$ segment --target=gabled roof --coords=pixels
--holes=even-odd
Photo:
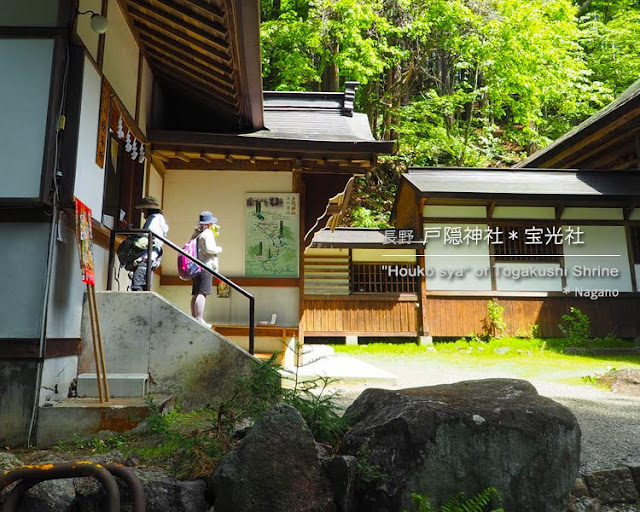
[[[636,169],[640,168],[637,146],[638,131],[640,127],[640,80],[638,80],[613,102],[558,139],[514,166],[516,168],[569,168],[592,169]]]
[[[631,171],[613,171],[609,172],[574,170],[485,169],[411,168],[408,173],[402,175],[401,184],[407,183],[422,197],[488,198],[492,199],[519,198],[566,198],[570,199],[583,198],[597,199],[618,198],[640,198],[640,173]]]
[[[130,27],[158,82],[180,94],[187,94],[191,100],[235,120],[236,128],[257,129],[262,128],[262,99],[261,64],[259,38],[259,2],[255,0],[120,0]]]
[[[247,170],[272,169],[275,161],[281,170],[303,169],[321,172],[345,173],[364,172],[375,163],[377,153],[391,153],[393,142],[376,140],[372,134],[365,114],[353,113],[353,98],[357,84],[348,83],[346,91],[341,93],[319,93],[265,92],[264,97],[264,129],[240,134],[201,133],[154,130],[149,132],[153,154],[164,160],[166,168],[177,169],[221,169],[229,159],[238,156],[254,160]]]

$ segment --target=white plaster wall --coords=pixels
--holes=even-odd
[[[171,229],[169,238],[181,247],[189,239],[198,221],[199,212],[210,209],[217,218],[221,229],[217,242],[223,249],[220,258],[220,269],[222,274],[230,277],[243,275],[244,256],[245,206],[245,194],[249,192],[292,192],[292,173],[278,172],[181,171],[169,171],[165,175],[163,205],[166,217]],[[164,275],[177,275],[177,264],[166,265],[163,269]],[[178,255],[172,250],[165,252],[174,262]]]
[[[48,403],[53,403],[64,400],[68,396],[69,388],[73,379],[77,377],[78,361],[78,356],[69,356],[63,357],[45,359],[43,365],[42,381],[40,390],[39,405],[42,406]]]
[[[635,268],[636,282],[636,289],[639,290],[640,290],[640,264],[635,264]]]
[[[145,135],[147,132],[147,126],[149,121],[151,110],[152,89],[153,83],[153,76],[150,68],[145,58],[142,62],[141,93],[140,96],[140,103],[138,125]]]
[[[522,207],[500,206],[496,206],[493,212],[492,218],[499,219],[555,219],[555,209],[552,207]]]
[[[425,256],[426,286],[428,290],[491,290],[491,284],[489,250],[487,243],[483,241],[476,244],[454,246],[449,244],[445,245],[443,237],[438,238],[431,238],[425,246]],[[443,228],[447,226],[456,227],[461,226],[463,233],[466,227],[473,229],[477,225],[443,224],[438,225],[425,223],[424,228],[431,228],[438,227]],[[483,230],[487,230],[487,225],[478,224],[477,227]],[[456,273],[464,275],[458,277]]]
[[[163,180],[161,176],[155,167],[151,163],[148,175],[148,184],[144,184],[148,191],[148,195],[156,196],[162,203],[163,193]]]
[[[462,206],[440,205],[425,205],[423,209],[423,216],[427,218],[432,217],[468,218],[486,218],[486,208],[483,206]]]
[[[565,243],[563,247],[565,258],[565,265],[567,269],[567,284],[570,290],[575,292],[576,288],[589,289],[606,289],[617,290],[621,292],[632,290],[625,230],[624,226],[581,226],[580,228],[584,233],[583,237],[584,245],[569,245]],[[606,277],[578,277],[574,275],[575,267],[585,267],[592,270],[598,267],[610,269],[615,268],[621,272],[618,278]]]
[[[569,207],[564,209],[562,214],[561,219],[566,220],[623,220],[623,213],[621,208],[591,208]]]
[[[76,176],[74,195],[89,207],[92,211],[92,215],[96,220],[102,221],[102,215],[104,184],[104,170],[96,164],[97,137],[98,127],[101,86],[101,78],[89,60],[85,58],[83,80],[83,85],[77,155]]]
[[[47,336],[54,338],[79,337],[80,333],[83,302],[87,288],[86,284],[82,283],[77,246],[75,235],[75,219],[73,215],[63,215],[60,219],[60,226],[54,248],[54,254],[53,267],[48,306],[47,327]],[[93,257],[95,273],[95,291],[107,290],[108,263],[108,250],[93,243]],[[127,272],[123,270],[119,274],[120,286],[114,279],[113,284],[114,291],[125,291],[130,283]],[[118,277],[117,257],[116,259],[116,269],[113,277]]]
[[[562,277],[560,273],[561,269],[560,264],[554,263],[496,263],[496,284],[497,290],[512,291],[562,291]],[[525,276],[524,273],[531,272],[531,270],[553,273],[550,276],[540,277]],[[521,272],[519,279],[517,272]]]
[[[92,30],[90,26],[90,22],[92,15],[89,13],[82,15],[77,15],[76,32],[91,56],[97,61],[99,40],[99,34]],[[102,0],[79,0],[78,12],[85,12],[90,10],[97,13],[100,13],[102,9]]]
[[[292,192],[292,173],[276,172],[177,171],[167,171],[164,181],[164,193],[163,206],[166,219],[171,227],[169,238],[181,247],[189,238],[198,220],[199,212],[209,209],[218,219],[221,230],[217,242],[224,249],[220,256],[220,272],[230,278],[243,276],[244,258],[245,202],[245,194],[249,192]],[[272,312],[278,314],[277,325],[297,326],[299,311],[298,298],[299,288],[265,287],[246,287],[256,298],[255,321],[270,320]],[[230,299],[217,298],[214,294],[207,299],[205,319],[213,324],[248,324],[248,299],[232,290]],[[189,313],[191,286],[163,286],[158,289],[160,293],[182,310]],[[167,248],[163,257],[163,275],[177,275],[176,252]]]
[[[630,220],[640,220],[640,208],[638,208],[636,207],[633,211],[630,216]]]
[[[245,287],[245,289],[255,297],[255,321],[270,320],[273,313],[277,314],[276,324],[283,326],[298,326],[299,288],[279,287]],[[215,325],[249,325],[249,302],[247,298],[232,289],[230,298],[217,298],[215,288],[213,294],[207,298],[204,317],[206,321]],[[163,286],[157,291],[177,307],[186,313],[190,314],[191,285],[187,286]]]
[[[405,249],[398,249],[391,245],[390,245],[389,249],[352,249],[352,261],[357,263],[360,262],[375,262],[398,263],[415,263],[416,259],[415,250]]]
[[[36,199],[40,196],[40,188],[43,166],[43,158],[50,85],[51,69],[54,43],[52,39],[0,39],[0,63],[2,74],[0,81],[0,160],[0,197],[11,198]]]
[[[109,0],[107,15],[109,23],[109,29],[106,34],[104,53],[103,72],[109,82],[129,113],[133,118],[136,107],[139,49],[122,13],[117,0]]]
[[[11,241],[11,247],[0,251],[0,266],[3,270],[0,274],[0,338],[38,338],[41,333],[48,245],[51,226],[47,223],[25,222],[20,223],[10,222],[0,222],[0,240]]]

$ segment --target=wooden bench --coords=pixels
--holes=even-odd
[[[278,338],[282,338],[282,349],[278,355],[277,360],[279,364],[282,364],[289,339],[294,338],[298,339],[298,328],[293,326],[263,325],[257,325],[254,329],[254,334],[255,338],[263,337]],[[215,325],[211,328],[225,337],[249,337],[249,326],[237,325]],[[265,361],[271,358],[274,352],[255,351],[254,356]]]

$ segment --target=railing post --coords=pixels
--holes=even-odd
[[[252,356],[254,353],[254,347],[255,327],[255,323],[254,319],[255,313],[255,299],[252,295],[249,299],[249,352]]]
[[[112,290],[113,268],[115,260],[115,247],[116,231],[112,229],[110,236],[109,250],[108,267],[107,288],[108,292]]]
[[[153,232],[148,231],[147,235],[148,239],[147,254],[146,280],[144,290],[149,292],[151,284],[152,267],[153,257]]]

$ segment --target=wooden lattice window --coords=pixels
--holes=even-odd
[[[502,231],[497,241],[502,243],[492,243],[494,257],[496,262],[524,262],[559,263],[562,252],[562,229],[556,226],[535,227],[511,226],[495,226],[491,229]]]
[[[350,289],[352,293],[415,293],[418,288],[417,283],[417,278],[418,270],[416,264],[395,264],[391,265],[379,263],[352,263],[350,270]]]

